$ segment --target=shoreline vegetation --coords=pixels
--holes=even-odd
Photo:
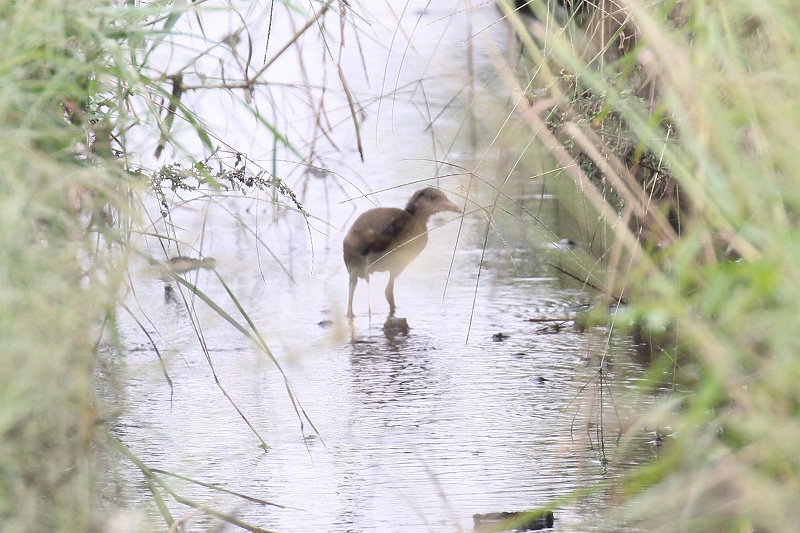
[[[613,324],[636,324],[646,333],[661,335],[669,329],[671,342],[662,348],[649,378],[650,387],[658,387],[664,373],[674,375],[673,392],[642,418],[642,425],[671,427],[675,436],[653,463],[634,469],[618,487],[608,489],[619,504],[619,524],[658,530],[784,531],[797,522],[797,509],[784,503],[797,498],[797,437],[797,387],[792,383],[800,368],[794,336],[797,296],[796,255],[799,169],[794,136],[800,121],[793,87],[800,74],[798,8],[785,1],[757,6],[751,2],[677,1],[654,3],[603,0],[585,13],[546,9],[542,2],[498,2],[538,73],[532,78],[514,76],[510,66],[501,65],[507,85],[515,93],[518,114],[605,222],[611,236],[602,256],[608,272],[601,304],[625,298],[631,304],[614,317]]]

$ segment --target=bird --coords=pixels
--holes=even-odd
[[[389,280],[385,290],[385,295],[390,307],[389,316],[394,316],[396,307],[394,297],[394,286],[395,280],[405,268],[427,245],[427,222],[433,214],[446,211],[462,213],[461,209],[440,190],[431,186],[417,191],[412,195],[405,208],[373,208],[363,213],[356,219],[343,240],[343,258],[349,274],[349,294],[347,312],[348,317],[353,318],[352,302],[359,277],[369,281],[369,275],[374,272],[389,272]]]

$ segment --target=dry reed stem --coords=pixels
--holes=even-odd
[[[248,78],[246,86],[248,87],[252,86],[259,77],[287,50],[313,25],[325,14],[332,4],[333,0],[329,0],[295,33],[292,38],[288,40],[280,50],[269,60],[252,76]]]
[[[635,262],[643,265],[648,272],[655,272],[657,268],[643,251],[638,238],[623,224],[615,210],[609,205],[604,196],[591,181],[575,160],[547,126],[541,115],[559,103],[556,99],[541,100],[534,106],[529,105],[520,94],[520,106],[523,121],[527,124],[536,136],[564,170],[565,174],[570,177],[576,186],[589,201],[614,232],[616,238],[620,240]]]
[[[531,34],[523,23],[522,20],[508,0],[501,0],[496,3],[499,8],[517,36],[522,42],[525,50],[529,51],[540,73],[545,79],[549,91],[556,97],[561,98],[563,94],[547,63],[546,59],[539,50],[539,46],[534,42]]]
[[[564,125],[563,129],[593,161],[600,171],[622,197],[626,206],[630,206],[637,218],[650,230],[654,226],[658,229],[659,244],[673,244],[677,239],[677,235],[665,218],[657,209],[648,209],[649,197],[644,189],[636,181],[632,174],[611,152],[603,141],[595,134],[591,140],[587,134],[591,130],[587,127],[582,128],[574,122],[569,122]]]

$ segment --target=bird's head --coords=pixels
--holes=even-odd
[[[417,191],[413,194],[406,207],[406,211],[415,216],[420,216],[426,218],[438,212],[449,211],[458,213],[462,213],[461,209],[451,201],[447,197],[441,190],[432,187],[428,187]]]

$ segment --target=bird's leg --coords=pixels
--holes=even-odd
[[[368,315],[370,319],[370,325],[371,323],[371,309],[370,284],[369,286],[370,281],[369,274],[365,272],[365,278],[367,285],[368,314]]]
[[[347,318],[353,318],[354,316],[352,308],[353,299],[355,290],[358,282],[358,277],[356,273],[351,273],[349,280],[349,293],[347,313]]]
[[[390,308],[389,316],[394,316],[395,310],[395,304],[393,290],[394,286],[395,276],[393,273],[390,273],[389,281],[386,287],[385,294],[387,300],[389,304]]]

